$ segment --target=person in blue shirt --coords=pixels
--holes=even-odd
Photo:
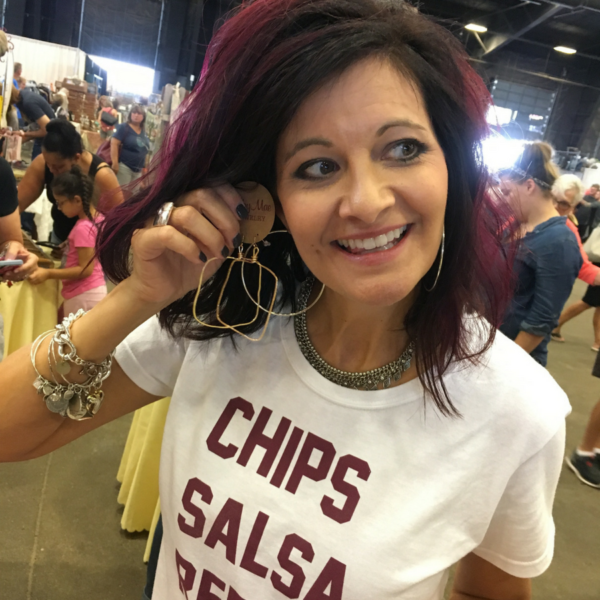
[[[499,330],[523,348],[544,367],[547,362],[548,346],[552,330],[556,327],[563,307],[570,294],[582,264],[582,259],[575,234],[566,226],[566,217],[561,217],[556,210],[552,201],[551,188],[559,174],[557,167],[552,163],[552,148],[544,142],[533,142],[525,145],[521,155],[513,167],[503,171],[500,189],[511,205],[520,224],[520,247],[515,263],[516,285],[514,297]]]
[[[55,118],[55,114],[49,103],[39,94],[28,89],[21,89],[13,86],[11,94],[11,104],[15,105],[20,111],[22,116],[31,124],[37,124],[36,129],[32,128],[28,131],[21,132],[23,139],[23,143],[33,139],[34,143],[31,158],[32,162],[42,151],[42,144],[43,140],[46,135],[46,126],[51,120]]]
[[[118,182],[122,186],[132,182],[140,176],[145,166],[150,144],[144,130],[144,126],[146,117],[145,110],[141,105],[134,104],[129,114],[128,121],[118,126],[111,139],[111,156],[112,168],[116,175]]]
[[[13,84],[15,88],[20,89],[19,79],[22,77],[22,64],[18,62],[14,64],[13,75]],[[21,124],[22,118],[21,114],[18,108],[16,108],[17,113],[17,117],[19,121],[19,124]]]

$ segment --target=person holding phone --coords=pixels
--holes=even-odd
[[[20,221],[16,181],[10,165],[4,158],[0,157],[0,281],[21,281],[37,268],[38,258],[24,248]],[[3,261],[22,261],[21,264],[2,266]]]

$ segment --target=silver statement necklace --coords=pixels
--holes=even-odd
[[[410,342],[407,348],[398,359],[379,368],[364,372],[353,373],[339,370],[333,367],[323,360],[310,341],[307,329],[306,318],[306,312],[302,312],[294,317],[295,334],[300,348],[304,356],[313,368],[317,370],[323,377],[341,386],[354,389],[370,391],[388,388],[392,383],[400,380],[404,372],[410,367],[414,354],[415,347],[413,342]],[[308,302],[315,280],[311,277],[303,283],[299,297],[299,310],[304,310],[307,306]]]

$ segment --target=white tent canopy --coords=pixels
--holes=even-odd
[[[44,83],[49,84],[62,79],[66,76],[76,76],[82,80],[85,75],[85,62],[86,56],[84,52],[76,48],[31,39],[9,34],[9,38],[15,46],[12,54],[15,62],[21,63],[23,67],[22,76],[29,80],[33,80],[37,83]]]

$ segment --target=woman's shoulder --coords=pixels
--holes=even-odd
[[[476,364],[467,363],[455,367],[448,381],[456,398],[460,412],[481,411],[503,423],[509,428],[516,427],[515,432],[523,428],[529,428],[532,435],[539,435],[543,438],[552,436],[560,426],[571,409],[567,396],[548,371],[533,359],[529,354],[498,330],[492,343]],[[477,330],[472,333],[474,345],[483,342],[483,324],[477,323]]]

